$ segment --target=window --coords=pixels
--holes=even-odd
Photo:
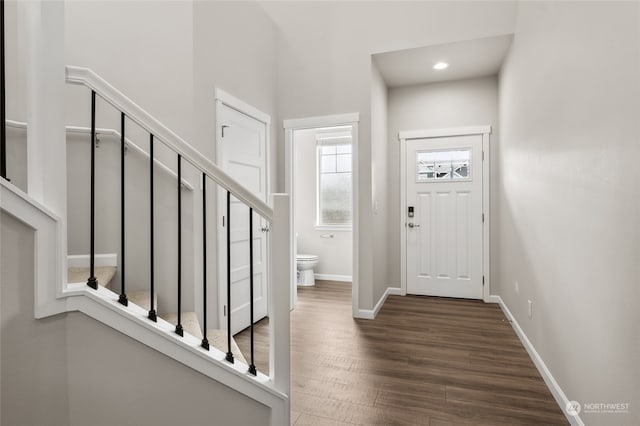
[[[318,169],[317,184],[317,206],[316,225],[322,227],[350,228],[352,224],[352,148],[350,134],[349,136],[334,137],[325,139],[317,138],[317,159]]]
[[[471,149],[459,149],[448,151],[423,151],[417,153],[417,182],[422,182],[444,180],[469,180],[471,176],[470,172],[471,154]]]

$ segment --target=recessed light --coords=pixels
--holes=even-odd
[[[449,64],[445,62],[437,62],[433,67],[433,69],[438,70],[443,70],[449,67]]]

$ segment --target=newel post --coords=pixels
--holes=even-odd
[[[290,211],[289,207],[290,199],[288,194],[273,194],[273,219],[270,229],[270,252],[271,261],[269,287],[269,302],[270,352],[270,373],[275,389],[289,396],[290,392],[290,301],[291,265],[293,257],[290,232]]]

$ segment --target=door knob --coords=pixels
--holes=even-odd
[[[261,231],[264,233],[269,232],[269,227],[263,227],[262,226]]]
[[[409,228],[420,227],[420,225],[419,224],[415,224],[411,222],[410,221],[407,225]]]

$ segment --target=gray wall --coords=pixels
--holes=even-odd
[[[56,316],[37,321],[33,318],[34,310],[34,231],[13,217],[3,212],[0,215],[0,304],[0,329],[1,393],[0,416],[3,425],[70,425],[69,410],[67,349],[66,316]]]
[[[24,129],[20,129],[7,126],[6,133],[7,139],[6,152],[7,158],[6,162],[7,168],[7,176],[14,185],[26,192],[27,188],[27,131]]]
[[[314,254],[320,257],[319,265],[315,268],[315,273],[352,276],[352,230],[327,231],[315,229],[316,215],[316,188],[317,182],[316,129],[294,131],[295,155],[294,165],[295,175],[295,204],[297,243],[297,252],[303,254]],[[334,238],[320,238],[324,234],[332,234]]]
[[[244,426],[249,425],[269,425],[270,409],[260,404],[118,332],[79,313],[70,313],[67,318],[66,329],[68,352],[69,410],[70,425],[113,426],[174,425],[197,426],[211,424]]]
[[[619,3],[530,3],[520,3],[514,42],[500,76],[500,112],[501,148],[499,152],[499,261],[497,273],[501,296],[570,400],[586,403],[630,402],[630,414],[587,414],[580,414],[586,424],[607,426],[640,424],[640,340],[638,336],[640,321],[638,276],[640,272],[640,200],[640,172],[637,166],[640,126],[640,6],[639,2]],[[527,316],[527,300],[533,300],[533,319]]]
[[[12,216],[2,213],[0,217],[1,266],[0,283],[0,416],[2,424],[26,426],[47,425],[161,425],[172,426],[177,424],[198,426],[211,423],[229,425],[265,425],[269,423],[269,409],[171,359],[80,313],[65,314],[40,320],[33,319],[34,283],[34,232]]]
[[[400,166],[398,131],[460,127],[479,125],[491,125],[493,132],[490,137],[491,165],[491,220],[493,225],[499,224],[497,204],[499,196],[497,172],[498,168],[499,134],[498,103],[498,81],[496,76],[389,89],[389,128],[388,141],[389,193],[390,218],[388,222],[390,241],[389,259],[390,276],[397,280],[395,284],[399,286],[400,280],[400,236],[399,232],[400,220]],[[494,225],[492,236],[492,270],[498,267],[498,230]]]
[[[281,28],[282,32],[279,54],[279,115],[284,119],[352,112],[360,112],[359,139],[359,205],[360,209],[359,250],[360,309],[371,309],[377,301],[374,297],[374,264],[385,261],[389,254],[389,247],[374,251],[375,237],[373,208],[372,171],[381,163],[386,164],[386,158],[372,158],[371,81],[371,55],[380,52],[512,33],[516,3],[498,2],[492,3],[466,2],[277,2],[261,4]],[[283,170],[278,178],[284,180]],[[390,277],[398,283],[399,277]]]

